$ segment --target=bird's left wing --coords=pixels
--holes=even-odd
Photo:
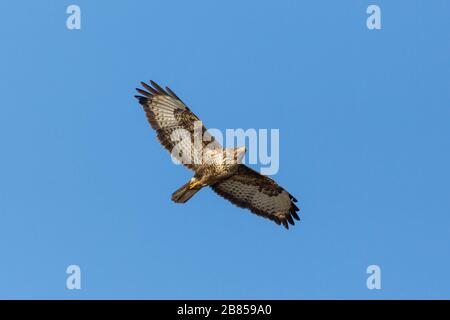
[[[216,149],[222,147],[207,130],[200,120],[181,100],[170,88],[164,89],[151,80],[149,85],[141,81],[143,89],[137,88],[136,90],[140,95],[135,96],[139,101],[142,106],[153,129],[156,130],[158,139],[163,146],[170,152],[175,159],[182,163],[187,167],[194,170],[203,163],[204,152],[208,149]],[[199,137],[195,140],[196,131],[198,131]]]
[[[237,173],[224,181],[221,181],[211,186],[216,193],[238,206],[243,208],[247,208],[256,214],[269,219],[273,221],[279,225],[282,224],[288,229],[288,223],[294,226],[294,219],[299,220],[297,212],[299,210],[295,203],[297,200],[274,181],[268,177],[261,174],[240,163]]]

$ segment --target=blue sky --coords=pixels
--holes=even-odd
[[[0,298],[285,298],[289,299],[310,298],[450,298],[450,168],[450,32],[450,3],[444,0],[424,1],[186,1],[13,1],[0,3],[0,89],[1,95],[0,118]],[[288,231],[231,204],[205,189],[183,206],[172,203],[169,195],[190,178],[191,172],[173,163],[157,141],[133,95],[139,81],[151,79],[171,87],[210,128],[280,128],[280,171],[274,178],[300,200],[302,222]],[[66,267],[72,264],[81,266],[82,290],[66,290]],[[366,7],[372,3],[381,6],[382,30],[366,29]],[[66,9],[71,3],[81,6],[82,30],[66,29]],[[382,290],[366,289],[366,267],[373,264],[381,266]]]

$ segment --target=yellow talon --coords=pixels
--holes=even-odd
[[[196,181],[194,182],[189,185],[189,189],[193,189],[197,187],[199,184],[199,183],[200,182]]]

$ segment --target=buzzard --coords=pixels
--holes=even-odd
[[[223,148],[208,132],[199,119],[177,95],[169,88],[164,89],[151,80],[149,85],[141,81],[142,89],[136,88],[139,95],[135,96],[143,108],[152,128],[156,131],[157,137],[162,145],[171,152],[172,156],[194,172],[193,178],[172,194],[172,200],[177,203],[185,203],[196,193],[204,187],[209,186],[218,194],[239,207],[246,208],[257,215],[267,218],[288,229],[290,224],[294,226],[294,219],[299,221],[298,208],[295,204],[296,199],[269,177],[262,175],[241,163],[246,151],[245,147],[233,148]],[[194,130],[199,130],[203,137],[199,144],[194,141]],[[187,132],[191,134],[188,139],[179,139],[178,132]]]

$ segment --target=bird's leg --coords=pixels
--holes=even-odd
[[[191,190],[197,188],[201,183],[201,181],[200,180],[192,179],[189,184],[189,189]]]

